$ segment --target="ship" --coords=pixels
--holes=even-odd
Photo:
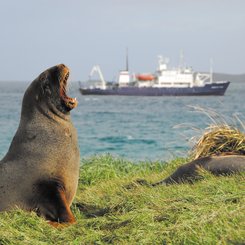
[[[213,81],[213,73],[211,67],[209,73],[196,72],[190,67],[180,65],[176,68],[168,68],[169,59],[159,55],[158,60],[158,67],[154,73],[150,73],[130,74],[128,67],[128,59],[126,59],[126,69],[120,71],[116,82],[106,82],[104,78],[99,65],[94,66],[91,71],[89,80],[85,83],[80,82],[79,89],[82,95],[110,95],[133,96],[207,96],[211,95],[222,96],[224,95],[231,81]],[[95,81],[91,79],[91,75],[95,72],[98,73],[100,79]]]

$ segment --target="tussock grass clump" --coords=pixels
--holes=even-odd
[[[219,155],[232,154],[245,155],[245,133],[236,128],[225,124],[223,125],[211,125],[206,129],[201,137],[193,148],[190,154],[192,159],[196,159],[202,157],[213,155]]]
[[[225,117],[210,108],[204,108],[197,106],[189,106],[196,112],[201,113],[208,117],[211,122],[206,129],[202,130],[201,136],[197,136],[193,137],[188,141],[192,142],[196,142],[189,154],[191,159],[195,159],[208,156],[215,155],[228,155],[232,154],[241,155],[245,155],[245,123],[235,114],[231,117]],[[194,126],[193,129],[197,130]],[[198,131],[200,132],[200,128]]]

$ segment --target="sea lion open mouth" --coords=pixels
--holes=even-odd
[[[60,97],[66,107],[70,110],[71,110],[76,107],[78,103],[76,98],[72,98],[68,96],[67,95],[67,87],[69,75],[69,68],[64,65],[59,65],[58,67],[60,71],[59,72],[59,76],[60,92],[59,90]]]

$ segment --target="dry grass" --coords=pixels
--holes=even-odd
[[[236,128],[226,125],[211,125],[206,129],[204,133],[193,148],[191,152],[191,157],[195,159],[206,156],[215,155],[223,155],[232,154],[245,155],[245,136],[243,132]]]
[[[194,137],[190,140],[193,141],[193,139],[196,143],[190,152],[190,158],[195,159],[202,157],[214,155],[228,155],[230,154],[245,155],[245,124],[238,116],[234,116],[233,120],[229,120],[229,124],[224,117],[209,109],[205,109],[197,107],[194,107],[195,110],[204,114],[210,118],[211,124],[205,129],[200,138]]]

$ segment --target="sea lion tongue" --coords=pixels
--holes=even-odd
[[[69,76],[69,68],[64,65],[65,64],[61,64],[57,66],[59,70],[59,81],[60,87],[59,91],[60,97],[62,101],[68,110],[71,110],[76,107],[78,103],[76,99],[77,98],[72,98],[68,96],[67,97],[66,91],[67,93],[67,83]]]

